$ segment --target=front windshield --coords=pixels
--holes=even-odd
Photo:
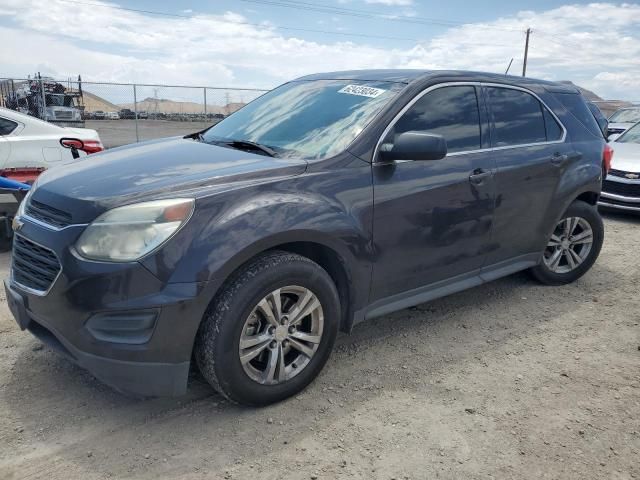
[[[640,144],[640,122],[626,131],[622,136],[615,140],[616,142],[623,143],[636,143]]]
[[[248,141],[260,144],[273,150],[279,157],[297,157],[307,159],[318,159],[330,157],[344,151],[381,109],[391,100],[404,85],[390,82],[370,82],[342,80],[319,80],[315,81],[298,81],[285,84],[265,94],[203,133],[203,141],[213,143],[217,142]]]
[[[617,123],[633,123],[640,122],[640,108],[635,109],[628,109],[620,110],[616,112],[610,117],[609,121]]]
[[[47,105],[50,106],[69,107],[73,107],[73,97],[66,96],[61,94],[47,94],[46,97]]]

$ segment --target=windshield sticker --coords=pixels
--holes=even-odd
[[[337,92],[340,93],[375,98],[386,92],[386,90],[377,88],[364,86],[360,85],[347,85]]]

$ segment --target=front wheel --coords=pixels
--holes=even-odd
[[[266,405],[294,395],[305,387],[317,376],[329,357],[337,334],[341,312],[339,297],[332,279],[324,269],[308,258],[286,252],[270,252],[251,262],[234,275],[211,306],[202,323],[195,343],[195,359],[202,374],[216,390],[234,402],[252,406]]]
[[[595,262],[600,252],[604,238],[604,225],[596,207],[581,201],[576,201],[571,204],[554,229],[544,250],[540,264],[530,270],[533,276],[542,283],[550,285],[561,285],[573,282],[585,274]]]

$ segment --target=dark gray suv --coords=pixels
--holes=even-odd
[[[379,70],[315,74],[282,85],[207,130],[197,134],[118,148],[42,174],[16,217],[11,277],[6,283],[8,303],[18,323],[114,388],[138,395],[173,395],[185,392],[190,365],[195,364],[214,388],[231,400],[250,405],[264,405],[293,395],[310,383],[326,363],[339,330],[348,332],[357,323],[527,269],[544,284],[559,285],[576,280],[595,263],[603,241],[603,225],[596,206],[611,153],[582,96],[572,86],[499,75],[448,71]]]

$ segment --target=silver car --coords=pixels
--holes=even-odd
[[[611,142],[614,152],[612,168],[604,181],[599,205],[604,207],[630,211],[640,212],[640,122],[634,125],[621,135]]]

